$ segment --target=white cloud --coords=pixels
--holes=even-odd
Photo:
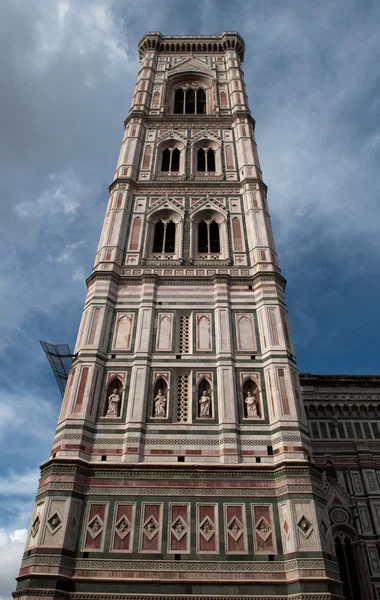
[[[19,529],[12,531],[8,531],[1,527],[0,532],[0,600],[11,600],[11,593],[15,590],[16,586],[15,577],[21,565],[21,560],[25,545],[27,533],[27,529]]]
[[[18,440],[13,436],[18,432],[22,431],[23,439],[34,440],[35,445],[38,440],[45,442],[52,439],[57,416],[55,407],[50,398],[44,398],[42,389],[40,395],[34,396],[25,389],[19,386],[12,391],[0,390],[0,441],[8,439],[14,443]],[[16,445],[13,450],[16,451]]]
[[[84,240],[80,240],[71,244],[67,244],[63,249],[57,258],[57,262],[63,263],[67,263],[77,259],[77,256],[74,256],[75,250],[84,244],[85,242]]]
[[[18,216],[25,218],[29,217],[43,219],[44,213],[51,214],[62,214],[66,217],[71,217],[75,215],[80,205],[81,199],[84,195],[83,185],[73,173],[63,172],[61,173],[51,173],[48,177],[48,184],[37,199],[22,202],[15,205],[15,211]]]
[[[39,479],[39,469],[33,469],[20,473],[15,471],[11,471],[5,476],[0,476],[0,496],[30,496],[36,493]]]

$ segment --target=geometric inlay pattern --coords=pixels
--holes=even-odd
[[[227,525],[227,528],[230,535],[231,535],[236,543],[243,533],[244,529],[243,525],[238,518],[234,516],[231,519]]]
[[[185,536],[188,530],[188,527],[180,515],[173,523],[171,527],[171,531],[175,538],[179,541]]]
[[[303,515],[297,524],[299,531],[303,534],[305,538],[309,537],[313,530],[313,526],[311,522]]]
[[[62,519],[57,510],[48,520],[47,523],[48,529],[53,536],[62,525]]]
[[[125,515],[122,515],[121,517],[116,524],[115,527],[117,535],[123,540],[128,534],[131,530],[131,524],[130,522]]]
[[[95,515],[89,523],[87,527],[87,530],[92,538],[93,539],[95,539],[103,530],[103,522],[99,516],[100,515]]]
[[[206,541],[209,541],[214,534],[215,532],[215,525],[211,519],[207,516],[202,520],[202,521],[199,527],[200,532]]]
[[[272,527],[268,521],[262,516],[258,521],[256,524],[255,529],[256,532],[263,541],[266,542],[272,532]],[[284,523],[284,527],[285,529],[285,525]]]
[[[151,515],[145,523],[144,522],[143,531],[144,533],[149,540],[150,541],[155,537],[159,530],[159,525],[155,518]]]
[[[32,537],[34,537],[37,535],[40,525],[40,519],[38,515],[37,516],[34,521],[31,528]]]

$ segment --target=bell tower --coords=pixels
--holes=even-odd
[[[319,470],[314,466],[284,296],[285,282],[280,272],[254,134],[255,124],[249,109],[242,69],[244,42],[235,31],[216,36],[165,36],[155,32],[146,34],[139,43],[140,68],[113,181],[93,271],[87,281],[88,290],[72,363],[50,459],[44,464],[15,599],[42,595],[47,598],[183,599],[220,598],[319,600],[342,600]]]

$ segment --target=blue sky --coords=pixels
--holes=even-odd
[[[374,0],[320,0],[316,2],[278,0],[206,0],[189,2],[181,0],[79,0],[2,0],[0,11],[0,42],[2,94],[0,100],[0,286],[0,452],[2,458],[0,468],[0,600],[8,599],[19,564],[38,479],[38,465],[48,458],[60,404],[60,393],[37,340],[74,344],[85,295],[84,281],[92,266],[123,131],[123,121],[128,112],[138,69],[136,44],[145,31],[160,31],[166,34],[218,34],[226,30],[238,30],[247,43],[244,70],[251,110],[257,123],[256,134],[282,272],[288,281],[287,300],[300,371],[320,373],[379,373],[380,217],[380,49],[379,45],[380,3]]]

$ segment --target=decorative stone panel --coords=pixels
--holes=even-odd
[[[169,503],[168,528],[168,548],[167,550],[169,554],[186,554],[190,553],[191,529],[191,524],[190,503]]]
[[[127,553],[132,552],[134,532],[136,503],[130,502],[118,502],[115,504],[114,511],[110,547],[110,551]]]
[[[83,534],[83,550],[90,551],[102,551],[104,546],[104,542],[108,509],[108,503],[95,503],[90,502],[87,508],[87,512],[85,522],[85,526]]]
[[[140,534],[139,551],[142,553],[151,553],[153,554],[161,552],[163,522],[162,524],[163,503],[147,503],[143,502],[141,509]]]
[[[197,503],[196,512],[196,550],[198,554],[219,554],[219,540],[218,517],[218,505],[213,503]]]
[[[224,523],[225,545],[226,554],[246,554],[248,551],[247,535],[246,516],[245,504],[228,504],[224,503]]]
[[[272,504],[251,504],[253,529],[254,551],[255,554],[277,554],[277,549],[276,538]]]

